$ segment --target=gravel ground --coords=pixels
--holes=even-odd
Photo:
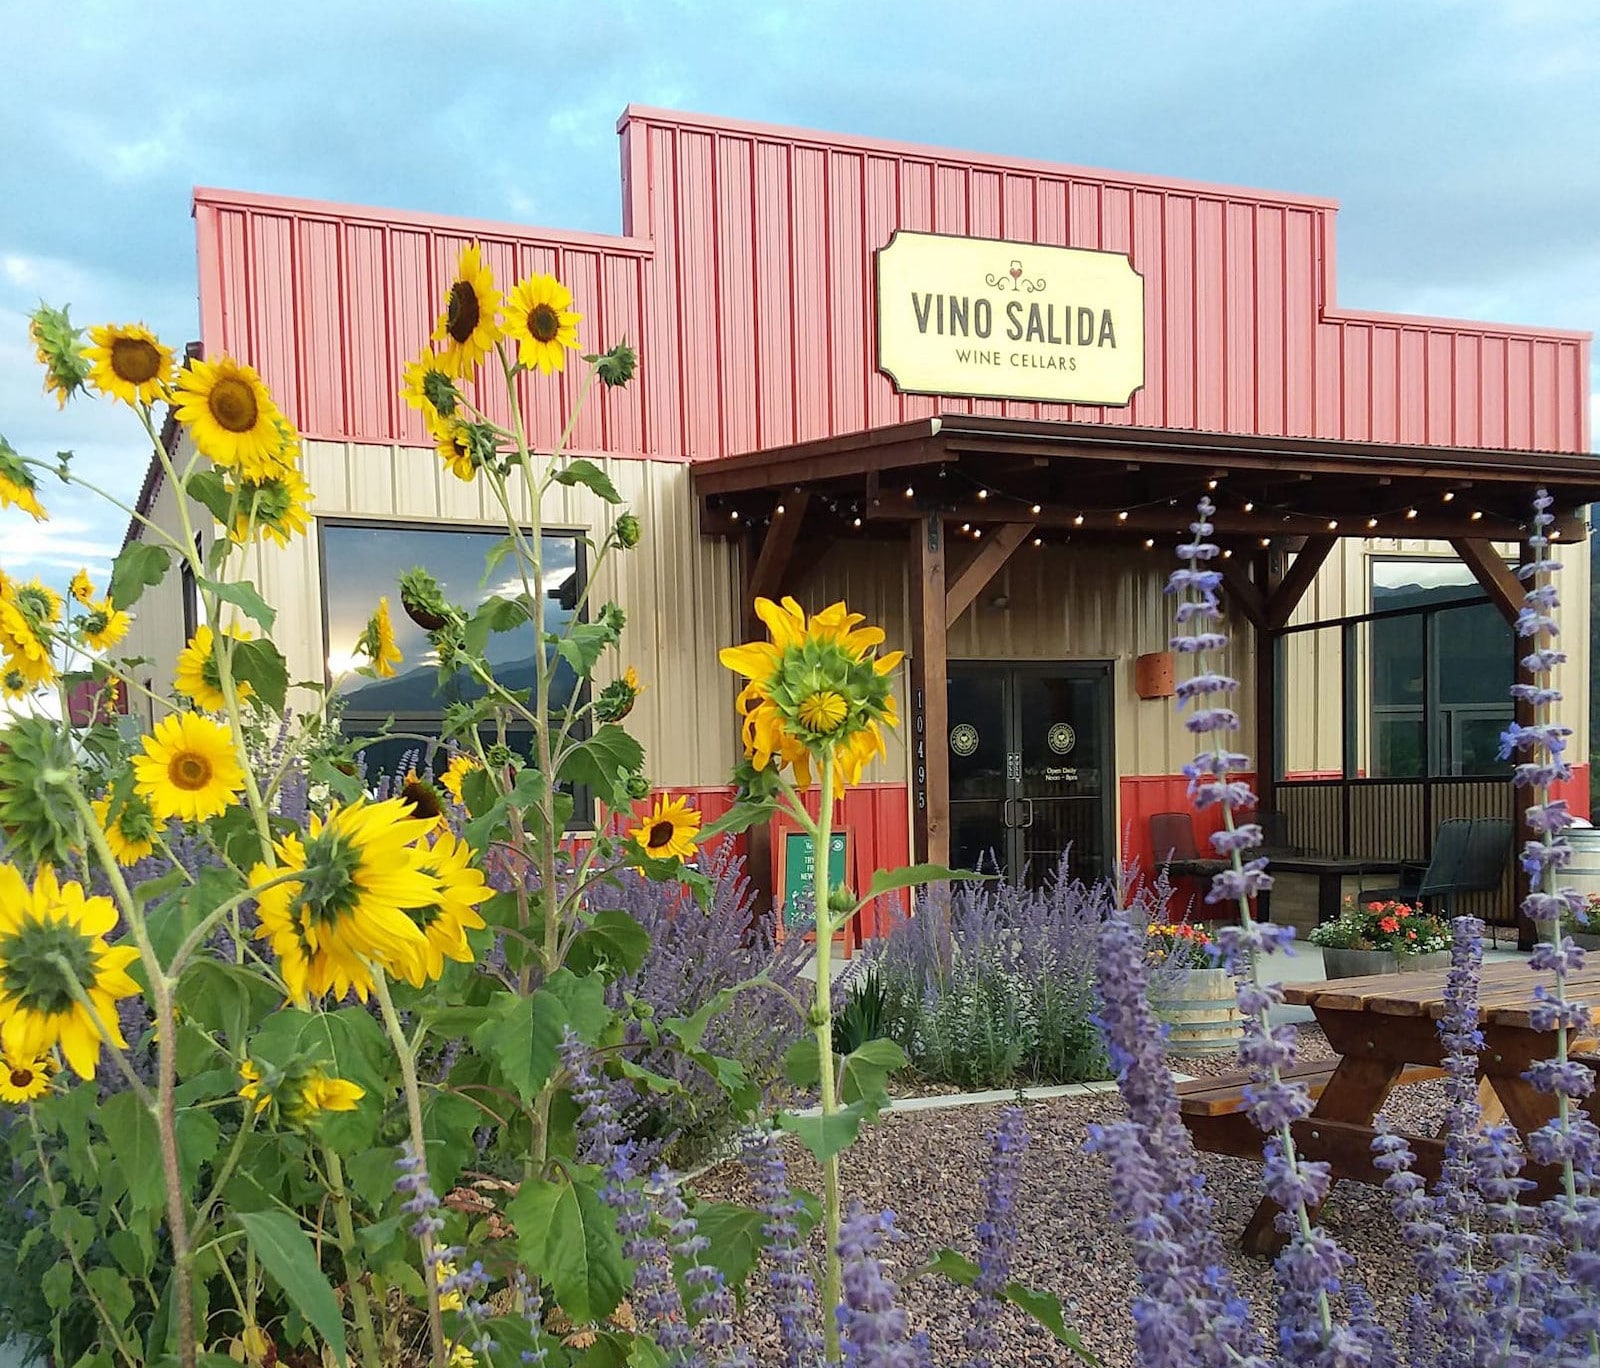
[[[1029,1103],[1026,1112],[1031,1139],[1019,1194],[1020,1247],[1014,1259],[1014,1277],[1061,1297],[1068,1320],[1109,1368],[1131,1368],[1135,1361],[1129,1309],[1136,1271],[1110,1205],[1107,1171],[1098,1158],[1081,1152],[1089,1124],[1122,1116],[1120,1097],[1103,1094]],[[844,1190],[870,1207],[889,1208],[906,1238],[892,1252],[891,1274],[906,1272],[944,1244],[972,1256],[982,1174],[997,1110],[972,1106],[884,1117],[844,1157]],[[1365,1281],[1390,1327],[1398,1326],[1413,1279],[1385,1200],[1376,1188],[1347,1183],[1336,1185],[1322,1223],[1357,1260],[1356,1275]],[[1268,1329],[1272,1303],[1270,1265],[1240,1253],[1235,1244],[1256,1203],[1259,1164],[1201,1155],[1209,1190],[1219,1205],[1217,1224],[1235,1276]],[[970,1315],[971,1295],[929,1276],[904,1287],[902,1297],[915,1329],[928,1332],[940,1364],[966,1362],[962,1338]],[[1009,1311],[1000,1329],[1007,1346],[995,1362],[1016,1368],[1079,1362],[1023,1314]],[[1400,1127],[1432,1132],[1443,1113],[1442,1085],[1434,1081],[1399,1090],[1387,1113]],[[778,1362],[776,1330],[762,1305],[764,1281],[745,1314],[745,1331],[759,1362]],[[749,1199],[739,1167],[726,1166],[704,1176],[697,1186],[705,1197]],[[816,1192],[820,1178],[808,1155],[790,1146],[791,1177]],[[1315,1027],[1301,1027],[1302,1058],[1324,1057],[1328,1047]],[[1232,1060],[1178,1061],[1184,1072],[1223,1072]]]

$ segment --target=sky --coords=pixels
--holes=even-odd
[[[42,394],[25,322],[37,302],[70,303],[77,322],[144,321],[177,348],[198,334],[191,190],[204,185],[610,233],[620,228],[616,118],[629,102],[1132,172],[1323,195],[1339,200],[1339,303],[1344,306],[1591,330],[1600,322],[1600,5],[1590,0],[1044,0],[1023,4],[848,0],[719,4],[672,0],[244,0],[173,8],[90,0],[3,0],[9,74],[0,87],[0,434],[29,456],[74,450],[76,470],[126,505],[136,497],[149,452],[126,407],[80,398],[63,413]],[[51,483],[41,490],[53,519],[37,526],[13,509],[0,512],[0,566],[62,583],[81,563],[99,569],[120,544],[127,516],[88,494]]]

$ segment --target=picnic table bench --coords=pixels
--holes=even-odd
[[[1380,1184],[1385,1176],[1373,1163],[1375,1120],[1395,1086],[1442,1076],[1443,1053],[1437,1024],[1444,1011],[1445,972],[1427,971],[1284,986],[1285,1001],[1309,1006],[1340,1058],[1297,1066],[1287,1075],[1309,1087],[1316,1101],[1312,1114],[1290,1127],[1301,1157],[1329,1163],[1333,1178]],[[1486,1125],[1508,1120],[1525,1137],[1554,1115],[1553,1102],[1522,1077],[1534,1062],[1554,1055],[1555,1033],[1533,1029],[1534,987],[1549,980],[1518,960],[1485,965],[1480,988],[1480,1028],[1485,1039],[1478,1059],[1479,1097]],[[1187,1081],[1179,1087],[1180,1114],[1201,1151],[1259,1159],[1263,1138],[1244,1111],[1245,1075]],[[1270,1255],[1283,1241],[1276,1228],[1277,1206],[1263,1198],[1241,1239],[1249,1252]],[[1441,1137],[1404,1134],[1417,1159],[1414,1169],[1431,1182],[1437,1177],[1445,1148]],[[1569,979],[1569,993],[1575,998],[1600,998],[1600,962]],[[1552,1190],[1557,1175],[1532,1165],[1526,1171],[1542,1192]],[[1570,1042],[1575,1055],[1595,1049],[1597,1041],[1587,1038]],[[1600,1106],[1593,1094],[1584,1107]]]

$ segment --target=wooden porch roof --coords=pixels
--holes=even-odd
[[[703,532],[735,536],[784,513],[825,511],[843,527],[904,536],[904,522],[934,513],[981,528],[1022,524],[1081,536],[1179,533],[1201,493],[1213,492],[1219,537],[1396,536],[1517,540],[1524,530],[1534,486],[1543,484],[1554,497],[1564,537],[1580,534],[1579,509],[1600,499],[1600,461],[1594,455],[1348,442],[956,415],[923,419],[812,442],[713,460],[694,466],[694,482],[703,504]]]

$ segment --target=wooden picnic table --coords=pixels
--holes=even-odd
[[[1303,1066],[1321,1088],[1312,1114],[1291,1128],[1302,1157],[1329,1162],[1333,1177],[1380,1184],[1386,1175],[1374,1165],[1372,1146],[1376,1118],[1396,1084],[1437,1074],[1444,1057],[1437,1024],[1444,1011],[1445,971],[1423,971],[1284,986],[1286,1002],[1308,1006],[1339,1056],[1330,1073]],[[1479,1095],[1486,1125],[1508,1120],[1524,1136],[1551,1120],[1555,1104],[1522,1076],[1534,1062],[1554,1056],[1555,1033],[1533,1029],[1530,1018],[1537,984],[1550,985],[1550,975],[1533,972],[1524,961],[1502,961],[1484,965],[1480,993]],[[1277,1206],[1263,1198],[1241,1241],[1250,1252],[1271,1253],[1282,1241],[1275,1227]],[[1214,1125],[1212,1136],[1190,1123],[1200,1148],[1260,1157],[1260,1141],[1247,1143],[1237,1126]],[[1437,1177],[1445,1148],[1442,1137],[1406,1134],[1417,1160],[1415,1170],[1432,1181]],[[1600,958],[1569,980],[1569,994],[1578,999],[1600,1000]],[[1549,1191],[1555,1175],[1531,1164],[1525,1173]],[[1595,1048],[1593,1036],[1569,1043],[1574,1054]],[[1592,1095],[1585,1108],[1597,1105]]]

